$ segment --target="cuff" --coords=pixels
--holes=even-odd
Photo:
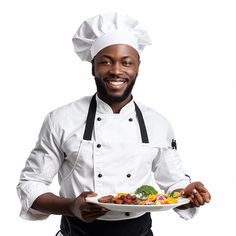
[[[22,206],[21,213],[20,211],[20,215],[23,219],[32,220],[36,220],[45,219],[49,216],[44,213],[37,211],[31,208],[32,205],[36,198],[45,193],[50,192],[51,192],[49,188],[44,184],[43,183],[27,182],[29,183],[25,183],[24,186],[23,186],[17,188],[18,195],[20,199]]]
[[[20,213],[20,217],[25,220],[32,220],[30,221],[42,220],[46,219],[50,216],[49,215],[38,211],[30,208],[29,207],[28,211],[24,210],[22,206],[22,208]]]
[[[173,210],[182,218],[185,220],[189,220],[193,218],[197,213],[199,209],[197,208],[193,208],[183,209],[185,210],[174,208]]]

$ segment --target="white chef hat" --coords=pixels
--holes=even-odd
[[[75,51],[80,58],[85,61],[91,61],[99,51],[108,46],[116,44],[126,44],[136,49],[139,54],[146,45],[151,45],[151,40],[146,31],[135,27],[138,25],[138,21],[129,17],[130,16],[113,13],[109,14],[98,15],[87,20],[83,22],[72,39]]]

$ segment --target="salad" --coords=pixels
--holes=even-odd
[[[180,193],[179,192],[175,192],[171,194],[167,194],[163,193],[159,194],[152,186],[146,185],[142,185],[142,186],[138,188],[135,192],[135,194],[125,193],[119,193],[115,195],[112,195],[104,196],[98,199],[99,202],[106,203],[122,204],[137,205],[155,205],[170,204],[174,204],[178,203],[178,198],[180,197]]]

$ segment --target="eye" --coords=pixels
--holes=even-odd
[[[122,65],[126,67],[128,67],[132,65],[132,62],[127,60],[126,60],[122,62]]]
[[[107,60],[101,60],[99,63],[99,64],[104,65],[110,65],[111,63],[111,61]]]

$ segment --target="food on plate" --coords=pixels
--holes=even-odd
[[[108,196],[104,196],[100,198],[99,197],[99,202],[104,203],[113,203],[113,197],[114,199],[113,195],[106,195]]]
[[[180,197],[180,193],[179,192],[175,192],[171,194],[163,194],[165,193],[160,194],[151,186],[147,185],[143,185],[135,191],[135,194],[125,193],[119,193],[113,196],[114,195],[109,195],[98,198],[98,202],[107,203],[121,204],[138,205],[155,205],[170,204],[174,204],[178,203],[178,198]]]
[[[142,185],[142,186],[138,188],[135,192],[135,194],[140,194],[142,198],[143,197],[146,197],[150,195],[156,194],[158,193],[155,188],[149,185]]]

